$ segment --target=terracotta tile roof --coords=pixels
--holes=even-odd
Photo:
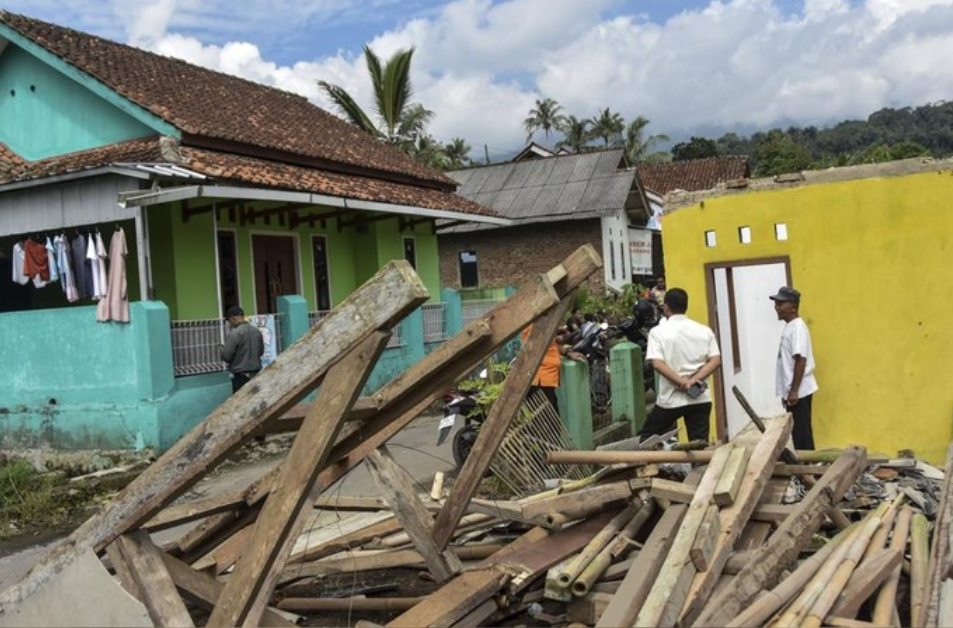
[[[453,190],[453,182],[441,174],[394,148],[381,143],[354,126],[312,104],[304,97],[56,25],[0,10],[0,21],[47,50],[183,132],[183,143],[250,154],[255,148],[269,151],[267,158],[295,162],[295,156],[311,160],[307,165],[341,171],[365,170],[371,176],[415,180],[421,184]]]
[[[86,151],[82,151],[35,162],[25,162],[0,143],[0,184],[33,179],[125,163],[173,163],[210,177],[214,182],[292,191],[298,191],[391,204],[397,204],[483,216],[499,217],[498,213],[456,194],[431,188],[351,174],[345,174],[204,149],[180,146],[168,137],[153,136]]]
[[[663,196],[674,190],[696,191],[714,188],[717,184],[750,177],[747,156],[726,156],[656,164],[638,164],[637,171],[644,188]]]

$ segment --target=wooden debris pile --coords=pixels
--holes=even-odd
[[[142,605],[155,626],[286,626],[301,620],[310,625],[473,626],[509,625],[580,626],[938,625],[943,588],[950,574],[950,464],[937,480],[896,463],[871,466],[864,448],[850,447],[825,464],[807,464],[785,449],[791,430],[790,416],[778,417],[724,445],[701,451],[651,451],[549,452],[550,463],[600,465],[602,470],[585,479],[513,501],[479,499],[478,490],[578,285],[602,264],[590,247],[583,247],[368,398],[357,398],[395,323],[428,298],[419,279],[405,262],[387,266],[165,454],[11,589],[0,593],[0,625],[29,625],[22,607],[55,578],[92,553]],[[449,490],[424,495],[388,454],[387,441],[434,402],[448,387],[530,324],[534,325],[467,459]],[[183,505],[175,501],[229,453],[263,430],[297,429],[287,460],[264,478],[242,490]],[[336,498],[320,494],[352,469],[365,461],[381,489],[380,499]],[[151,534],[190,522],[197,524],[174,541],[159,547]],[[288,419],[291,408],[320,385],[318,396],[302,415]]]

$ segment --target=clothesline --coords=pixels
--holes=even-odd
[[[97,320],[103,322],[107,321],[128,322],[128,296],[125,257],[128,253],[124,230],[118,224],[111,238],[108,253],[99,229],[87,230],[86,235],[74,228],[74,237],[70,239],[65,230],[52,238],[45,236],[45,243],[29,238],[14,244],[12,260],[12,280],[21,285],[33,284],[37,288],[43,288],[53,283],[59,282],[67,300],[72,303],[84,299],[98,300]],[[107,268],[107,259],[112,259],[111,267]]]

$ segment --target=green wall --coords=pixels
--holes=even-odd
[[[32,161],[156,134],[156,131],[123,112],[118,108],[14,45],[8,45],[0,56],[0,131],[0,140],[20,156]]]
[[[311,236],[320,235],[327,239],[331,282],[332,305],[342,301],[390,260],[403,258],[403,237],[413,236],[416,241],[417,271],[431,295],[439,295],[440,291],[437,239],[429,225],[418,225],[415,231],[400,232],[397,218],[370,223],[363,227],[347,226],[340,230],[338,219],[327,219],[323,225],[317,221],[314,228],[305,225],[292,230],[273,215],[268,224],[260,219],[254,224],[241,225],[237,211],[233,222],[227,210],[221,210],[217,229],[235,233],[238,260],[240,301],[248,314],[256,313],[252,251],[252,237],[256,234],[290,235],[298,253],[299,294],[304,297],[310,310],[317,310]],[[150,207],[148,214],[153,256],[152,265],[154,295],[168,304],[173,320],[205,319],[218,317],[216,261],[214,256],[215,224],[211,212],[191,216],[187,222],[183,221],[181,207]],[[275,204],[257,204],[255,209],[268,209]]]

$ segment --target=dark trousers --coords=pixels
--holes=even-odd
[[[231,381],[233,394],[243,387],[253,377],[258,373],[256,372],[238,372],[232,374],[232,378]]]
[[[706,402],[673,408],[663,408],[657,405],[651,411],[638,435],[642,439],[648,436],[662,434],[672,430],[679,418],[684,418],[689,438],[692,442],[696,440],[709,441],[709,419],[712,406],[712,402]]]
[[[813,395],[809,395],[798,400],[798,403],[793,406],[789,407],[785,404],[787,411],[791,412],[793,416],[792,440],[796,450],[814,450],[815,448],[812,427],[812,401]]]
[[[530,395],[536,391],[542,392],[558,416],[559,413],[558,401],[556,394],[556,388],[554,387],[530,386],[529,393]]]

